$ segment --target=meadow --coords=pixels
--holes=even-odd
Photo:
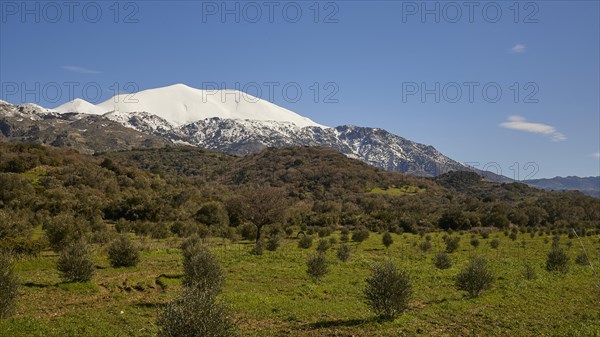
[[[460,249],[450,254],[453,264],[450,269],[438,270],[432,262],[436,253],[444,250],[443,232],[430,233],[432,248],[424,253],[418,245],[426,238],[415,234],[391,234],[395,242],[388,248],[382,245],[382,234],[371,233],[367,240],[361,243],[351,242],[351,258],[346,263],[337,259],[335,251],[340,244],[340,232],[335,232],[325,240],[334,237],[338,240],[327,252],[330,272],[316,283],[306,273],[306,260],[315,250],[318,236],[310,249],[300,249],[295,233],[284,239],[277,251],[265,251],[261,257],[250,254],[254,242],[212,238],[207,239],[206,243],[221,262],[226,278],[222,296],[229,306],[242,336],[426,336],[600,336],[600,237],[596,235],[570,239],[565,235],[561,236],[560,244],[570,256],[569,271],[565,274],[546,272],[545,267],[546,256],[553,242],[550,235],[519,233],[515,241],[498,230],[487,238],[477,235],[479,247],[470,245],[471,232],[452,234],[461,237]],[[0,336],[154,336],[157,330],[156,319],[162,307],[181,292],[182,269],[181,238],[173,237],[158,240],[140,236],[134,239],[142,249],[140,262],[136,267],[114,268],[109,265],[105,246],[93,245],[96,270],[92,281],[84,283],[63,283],[55,266],[59,255],[47,249],[36,257],[26,257],[16,260],[16,269],[21,285],[16,314],[10,318],[0,320]],[[361,296],[372,264],[388,259],[411,275],[414,294],[408,309],[395,320],[380,320],[369,309]],[[471,298],[454,286],[455,276],[473,256],[482,256],[488,259],[495,278],[492,288],[476,298]],[[575,259],[584,245],[593,267],[575,264]],[[523,277],[527,261],[534,267],[536,277],[529,281]],[[500,240],[498,249],[492,248],[489,242],[494,239]]]

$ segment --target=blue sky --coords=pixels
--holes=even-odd
[[[477,2],[470,8],[463,2],[403,2],[381,1],[308,2],[223,2],[177,1],[111,2],[68,2],[0,1],[0,99],[15,103],[32,102],[51,108],[79,96],[98,104],[118,91],[142,90],[181,82],[199,89],[217,83],[228,88],[243,88],[273,102],[328,126],[351,124],[383,128],[406,138],[433,146],[455,160],[492,169],[497,166],[504,175],[519,179],[574,175],[600,175],[600,16],[599,1],[549,1],[527,2]]]

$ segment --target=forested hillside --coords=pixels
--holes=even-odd
[[[11,238],[3,243],[21,245],[28,241],[33,229],[39,226],[62,235],[88,235],[97,240],[106,240],[106,227],[114,224],[159,237],[184,228],[188,231],[230,236],[239,235],[243,223],[251,222],[245,206],[258,202],[255,198],[261,193],[281,193],[285,202],[278,211],[283,215],[275,226],[297,225],[333,228],[338,226],[363,227],[376,231],[411,232],[429,231],[438,227],[455,230],[492,226],[502,228],[517,227],[523,230],[565,231],[569,228],[599,230],[600,201],[575,192],[545,192],[518,183],[506,184],[491,183],[472,173],[454,172],[430,179],[383,171],[324,148],[295,148],[271,149],[241,158],[200,149],[184,147],[128,151],[87,156],[68,150],[50,148],[37,145],[0,143],[0,238]]]

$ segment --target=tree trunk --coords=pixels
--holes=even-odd
[[[255,226],[257,227],[256,242],[257,244],[260,240],[261,238],[261,231],[263,226]]]

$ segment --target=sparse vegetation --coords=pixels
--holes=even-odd
[[[385,232],[382,237],[382,242],[385,247],[388,248],[394,243],[394,241],[390,233],[389,232]]]
[[[223,271],[216,257],[202,244],[198,242],[191,242],[183,251],[183,261],[184,275],[183,284],[189,288],[197,288],[205,292],[212,294],[218,294],[221,290],[224,280]]]
[[[446,245],[446,252],[448,253],[452,253],[456,251],[459,247],[460,243],[460,237],[458,236],[447,236],[444,241]]]
[[[108,249],[108,253],[109,259],[111,266],[116,267],[129,267],[136,266],[139,261],[139,250],[129,238],[126,234],[122,234],[116,239],[112,242]]]
[[[344,262],[348,261],[348,258],[349,260],[351,254],[351,250],[349,246],[345,243],[340,245],[337,251],[337,255],[338,259]]]
[[[448,253],[444,252],[439,252],[434,258],[434,265],[439,269],[447,269],[451,267],[452,265],[452,261]]]
[[[373,266],[371,276],[366,279],[366,286],[363,292],[367,303],[372,310],[382,318],[391,319],[406,310],[412,295],[412,287],[410,279],[406,272],[397,270],[395,265],[391,261],[387,261]]]
[[[316,253],[310,256],[307,262],[307,273],[312,277],[315,282],[319,282],[322,277],[328,273],[329,269],[327,260],[325,254],[321,252]]]
[[[569,257],[563,249],[558,246],[558,240],[556,240],[547,256],[546,265],[546,270],[551,272],[555,272],[566,273],[568,270],[568,265]]]
[[[475,297],[479,296],[481,292],[490,288],[494,279],[494,277],[485,259],[480,257],[474,257],[470,262],[468,266],[457,275],[456,281],[456,285],[459,290],[466,291],[470,297]]]
[[[185,289],[181,297],[167,304],[165,308],[160,312],[157,322],[159,337],[192,337],[201,336],[224,337],[237,336],[237,331],[226,305],[212,294],[195,287]]]
[[[298,247],[300,248],[307,249],[311,247],[313,242],[313,241],[312,237],[308,236],[303,236],[298,242]]]
[[[11,255],[5,252],[0,252],[0,319],[10,317],[14,312],[19,290],[19,283],[16,275],[14,269],[13,259]]]
[[[86,282],[91,280],[95,270],[88,244],[85,240],[79,239],[67,244],[61,253],[58,262],[58,269],[60,272],[63,279],[68,282]]]

